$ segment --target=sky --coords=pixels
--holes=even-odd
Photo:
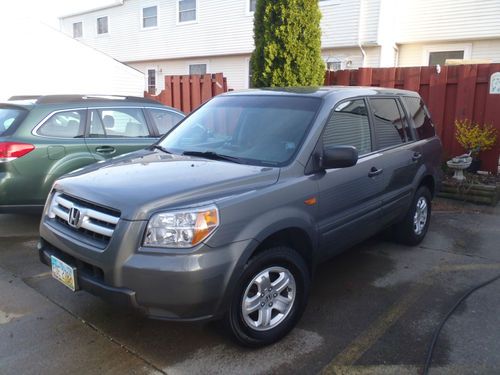
[[[118,0],[0,0],[0,15],[11,18],[14,15],[38,20],[54,28],[59,29],[59,24],[58,17],[71,13],[113,4],[119,2]]]

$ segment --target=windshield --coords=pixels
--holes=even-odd
[[[0,107],[0,136],[6,135],[10,135],[24,118],[27,112],[27,110],[19,108],[13,107]]]
[[[195,112],[169,133],[160,143],[162,147],[170,152],[181,154],[185,153],[203,157],[216,158],[249,164],[278,166],[287,164],[298,150],[321,103],[321,99],[309,97],[275,96],[224,96],[215,98]]]

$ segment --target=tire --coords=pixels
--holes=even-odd
[[[429,227],[431,216],[431,204],[432,196],[429,190],[426,186],[421,186],[416,192],[411,205],[404,219],[399,223],[394,226],[393,231],[394,236],[397,241],[405,245],[414,246],[419,244],[424,239]],[[417,218],[416,214],[418,209],[421,215]],[[422,216],[424,211],[421,210],[425,210],[425,218]],[[425,209],[423,206],[425,203]]]
[[[292,330],[300,318],[305,308],[309,292],[310,278],[306,263],[298,253],[289,247],[280,246],[267,249],[251,258],[248,262],[239,280],[232,296],[226,323],[234,338],[241,344],[248,347],[262,347],[273,343],[281,339]],[[253,308],[244,311],[244,300],[248,301],[247,305]],[[265,291],[263,287],[274,289]],[[248,312],[255,308],[254,312]],[[288,306],[285,302],[289,302]]]

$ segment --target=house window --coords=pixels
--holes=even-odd
[[[106,15],[105,17],[101,17],[97,18],[97,34],[104,34],[108,33],[108,18]]]
[[[157,12],[158,9],[157,6],[153,6],[149,7],[146,7],[142,9],[142,27],[145,28],[157,27],[158,23]]]
[[[178,0],[179,17],[178,19],[179,23],[186,22],[190,22],[196,21],[197,17],[197,0]]]
[[[154,69],[150,69],[147,71],[148,83],[148,93],[153,95],[156,94],[156,70]]]
[[[464,57],[464,50],[458,50],[456,51],[442,51],[430,52],[429,55],[429,60],[428,65],[430,66],[441,65],[445,65],[447,59],[463,59]]]
[[[249,12],[254,12],[256,8],[256,6],[257,0],[249,0]]]
[[[73,23],[73,38],[81,38],[83,35],[83,26],[82,22],[75,22],[77,23]]]
[[[189,73],[190,75],[197,74],[206,74],[207,72],[207,64],[190,64],[189,67]]]
[[[332,71],[337,71],[342,69],[342,62],[340,61],[330,61],[326,63],[326,66],[327,70]]]

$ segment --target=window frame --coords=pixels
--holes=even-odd
[[[194,7],[195,13],[195,18],[194,20],[184,21],[180,21],[180,2],[185,0],[176,0],[176,25],[180,26],[181,25],[185,25],[194,24],[198,23],[199,19],[199,0],[194,0],[195,2],[195,9]]]
[[[72,22],[72,33],[73,39],[79,39],[83,38],[84,34],[83,33],[83,20],[79,20],[81,21]],[[75,25],[78,25],[76,24],[81,24],[81,35],[79,36],[75,36]]]
[[[51,139],[65,139],[70,140],[79,139],[83,139],[86,135],[87,131],[88,119],[88,112],[86,107],[80,107],[76,108],[73,108],[57,110],[51,112],[46,116],[35,126],[31,132],[34,136]],[[66,112],[75,112],[77,111],[82,111],[83,115],[82,123],[83,121],[83,133],[82,130],[82,126],[80,123],[79,135],[78,133],[78,138],[72,137],[71,138],[65,137],[57,137],[40,134],[38,132],[41,127],[56,114]]]
[[[371,143],[370,141],[371,147],[371,152],[362,155],[358,155],[358,159],[361,159],[379,152],[374,150],[375,146],[375,139],[374,128],[372,122],[371,113],[371,109],[369,106],[369,101],[367,96],[361,95],[342,99],[335,103],[328,116],[323,126],[320,136],[321,152],[322,152],[324,148],[323,137],[330,120],[333,116],[337,107],[346,102],[351,101],[359,100],[363,100],[366,108],[368,112],[368,121],[370,133]]]
[[[442,44],[424,45],[422,53],[422,66],[429,66],[429,60],[431,52],[442,52],[459,51],[464,50],[464,60],[471,59],[472,51],[472,43],[451,43],[449,44]]]
[[[246,6],[245,10],[245,14],[249,16],[253,16],[255,12],[251,10],[251,4],[252,0],[246,0],[245,5]]]
[[[414,136],[414,142],[426,141],[433,138],[438,137],[438,134],[435,123],[432,120],[430,113],[426,104],[420,96],[402,95],[401,98],[401,102],[403,106],[404,110],[406,114],[408,124],[412,130],[413,138]],[[410,114],[408,106],[405,99],[414,99],[419,100],[419,105],[421,104],[425,114],[429,119],[431,123],[434,130],[434,136],[427,138],[420,138],[417,128],[412,116]]]
[[[99,36],[105,36],[110,34],[110,17],[107,15],[104,15],[96,17],[96,35]],[[106,21],[107,27],[107,32],[103,33],[99,33],[99,24],[98,20],[103,18],[105,18],[108,20]]]
[[[204,65],[206,66],[206,70],[205,74],[208,74],[209,70],[209,63],[206,59],[206,61],[191,61],[187,63],[187,74],[190,75],[191,75],[190,71],[191,69],[189,68],[193,65]]]
[[[142,6],[141,9],[140,26],[141,30],[151,30],[158,29],[160,24],[159,19],[160,7],[158,3],[153,3],[155,4],[146,5]],[[153,8],[151,7],[156,7],[156,17],[155,15],[156,21],[156,25],[154,26],[144,26],[144,18],[145,20],[144,13],[144,9],[149,8]],[[149,18],[154,18],[152,17],[146,17]]]
[[[408,114],[404,105],[401,101],[401,96],[397,95],[372,95],[365,97],[368,99],[370,120],[373,131],[375,144],[375,152],[379,152],[405,146],[418,141],[416,132],[413,128],[413,124],[409,120]],[[370,98],[379,99],[392,99],[396,100],[396,103],[400,112],[400,115],[404,116],[403,121],[407,128],[411,132],[413,139],[409,140],[405,131],[405,142],[387,147],[378,149],[378,140],[377,133],[375,127],[375,121],[374,117],[373,110],[370,103]],[[404,111],[401,114],[401,109]]]
[[[146,79],[146,85],[147,91],[150,95],[151,94],[149,91],[150,87],[149,80],[149,73],[150,71],[154,71],[155,73],[155,92],[151,95],[156,95],[156,94],[158,87],[158,72],[156,68],[152,67],[146,69],[146,75],[145,73]]]

